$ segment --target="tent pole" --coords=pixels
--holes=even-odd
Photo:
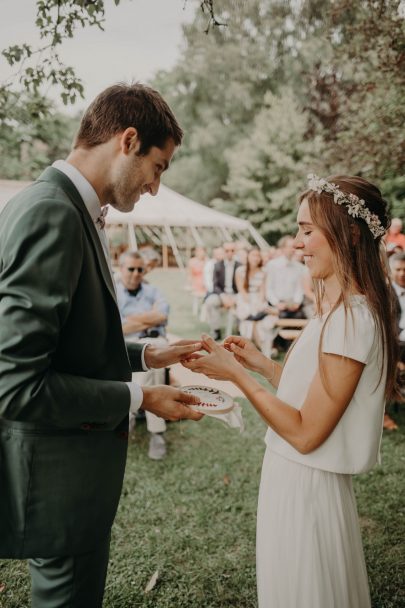
[[[231,235],[227,228],[226,228],[222,226],[221,225],[220,229],[223,235],[225,241],[232,242],[233,240]]]
[[[155,245],[159,247],[161,246],[161,236],[157,237],[151,229],[147,226],[142,226],[142,229],[147,236],[152,242]]]
[[[253,226],[249,226],[248,229],[252,237],[260,249],[269,249],[269,245],[267,242]]]
[[[128,224],[128,231],[130,248],[131,250],[136,251],[138,250],[137,241],[135,232],[135,228],[133,224]]]
[[[195,226],[191,225],[190,224],[190,229],[193,237],[197,245],[197,246],[204,247],[204,244],[202,239]]]
[[[163,243],[162,244],[162,264],[163,268],[167,269],[169,267],[169,263],[168,248],[167,244]]]
[[[165,229],[170,245],[171,246],[176,259],[176,261],[180,269],[184,270],[185,268],[183,261],[180,255],[178,250],[177,245],[170,227],[167,225],[165,225]]]

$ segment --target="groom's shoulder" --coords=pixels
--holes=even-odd
[[[26,187],[7,202],[1,213],[1,226],[7,231],[25,227],[34,227],[40,224],[50,226],[58,223],[69,224],[72,222],[77,225],[80,220],[80,216],[77,210],[71,202],[68,196],[57,184],[45,181],[37,180]]]
[[[26,205],[39,204],[48,200],[52,200],[57,204],[67,204],[69,200],[68,195],[58,182],[54,182],[42,179],[42,174],[38,179],[30,183],[26,183],[25,187],[13,196],[5,205],[4,209],[11,207],[17,207]]]

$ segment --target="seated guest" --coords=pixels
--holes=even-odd
[[[160,291],[155,287],[143,281],[146,267],[145,261],[142,255],[136,251],[127,251],[122,254],[119,260],[120,280],[116,285],[118,306],[121,315],[123,331],[127,341],[132,341],[157,344],[166,342],[166,326],[169,310],[169,305]],[[152,459],[157,460],[164,458],[166,451],[166,443],[163,434],[166,429],[166,422],[152,413],[145,411],[147,428],[151,435],[150,439],[148,456]],[[138,372],[133,374],[133,380],[142,386],[152,386],[165,383],[165,369],[152,369],[146,372]],[[130,411],[130,432],[135,427],[135,414]]]
[[[147,245],[140,248],[139,252],[144,260],[146,265],[145,271],[144,275],[150,272],[155,268],[159,267],[161,264],[161,256],[159,252],[150,245]]]
[[[213,284],[214,268],[216,263],[224,259],[224,251],[222,246],[213,249],[212,254],[212,258],[208,259],[205,264],[204,269],[204,284],[207,294],[213,293],[214,289]]]
[[[266,354],[270,354],[273,340],[277,333],[276,323],[277,317],[277,310],[269,307],[265,298],[265,274],[263,267],[261,253],[258,248],[253,248],[248,253],[246,266],[241,266],[236,269],[235,279],[238,292],[236,302],[236,315],[239,320],[239,332],[241,336],[253,340],[260,349]]]
[[[397,298],[398,337],[400,353],[398,366],[399,368],[400,377],[404,375],[405,365],[405,252],[393,254],[389,259],[392,281],[392,286]],[[394,420],[385,412],[384,419],[384,428],[388,430],[396,430],[398,427]]]
[[[204,297],[207,291],[204,282],[204,270],[207,259],[206,250],[202,247],[196,247],[194,256],[190,258],[187,267],[189,282],[193,295],[200,297]]]
[[[235,252],[234,259],[240,263],[240,264],[245,266],[247,262],[248,251],[250,250],[250,245],[245,241],[236,241],[234,244],[235,248]]]
[[[278,256],[278,251],[276,247],[272,246],[270,246],[270,247],[266,249],[261,251],[261,255],[263,264],[264,267],[271,260]]]
[[[310,319],[314,317],[315,313],[315,295],[313,281],[308,267],[305,265],[303,252],[300,250],[296,250],[294,259],[303,265],[302,284],[304,296],[303,301],[303,314],[304,318]]]
[[[401,361],[405,364],[405,252],[395,254],[389,258],[389,262],[392,276],[392,285],[398,299],[398,310],[400,313],[398,316],[398,331],[401,350]]]
[[[305,269],[303,265],[295,260],[294,238],[291,236],[286,236],[281,238],[278,244],[281,255],[269,261],[266,266],[266,297],[269,304],[273,307],[277,308],[280,318],[304,318],[303,307],[304,292],[302,279]]]
[[[397,247],[405,251],[405,236],[402,232],[402,220],[399,218],[392,218],[391,224],[386,235],[385,240],[388,252],[394,251]]]
[[[214,267],[213,280],[213,293],[208,296],[205,302],[206,314],[207,321],[210,326],[211,335],[216,340],[221,340],[221,309],[229,309],[234,307],[237,290],[235,280],[235,271],[241,264],[234,259],[235,249],[234,243],[230,242],[226,242],[223,246],[224,254],[224,260],[216,263]]]

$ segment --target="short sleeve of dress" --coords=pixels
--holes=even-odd
[[[341,355],[358,361],[367,364],[374,346],[376,334],[375,324],[371,314],[367,306],[363,304],[357,304],[345,313],[343,305],[339,307],[326,322],[322,343],[322,352],[325,353]]]

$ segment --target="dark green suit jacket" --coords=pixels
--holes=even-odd
[[[45,557],[77,554],[90,551],[108,535],[118,506],[125,466],[130,395],[125,381],[131,380],[131,370],[141,369],[141,345],[125,345],[113,285],[97,230],[76,188],[64,174],[53,168],[48,168],[37,181],[11,200],[0,216],[0,557]]]

